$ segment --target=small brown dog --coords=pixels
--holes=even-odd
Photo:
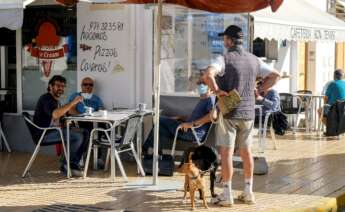
[[[188,159],[188,163],[184,163],[181,167],[177,169],[178,172],[186,174],[185,175],[184,192],[184,196],[183,198],[185,201],[188,190],[190,194],[191,204],[192,210],[196,209],[195,208],[195,192],[198,190],[202,191],[201,192],[201,197],[203,201],[203,205],[205,208],[209,208],[208,207],[205,196],[205,181],[202,175],[201,176],[201,172],[195,165],[192,161],[192,153],[193,155],[192,151],[189,155]]]

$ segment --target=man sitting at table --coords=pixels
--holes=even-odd
[[[73,94],[69,97],[69,102],[73,101],[73,99],[77,96],[82,96],[84,99],[84,101],[79,103],[75,106],[72,108],[71,113],[74,114],[81,114],[86,112],[85,106],[90,107],[94,110],[92,111],[97,111],[101,109],[103,109],[103,103],[101,99],[101,98],[94,94],[93,93],[94,84],[94,80],[89,77],[86,77],[82,80],[81,85],[81,92],[77,92]]]
[[[345,99],[345,86],[344,75],[344,71],[341,69],[336,69],[334,72],[334,79],[332,82],[331,81],[327,87],[324,98],[323,117],[322,121],[324,122],[322,123],[326,123],[326,119],[327,115],[330,110],[331,106],[338,101],[344,101]],[[321,113],[321,109],[319,109],[319,116]]]
[[[61,120],[66,114],[69,111],[79,103],[83,101],[83,97],[77,96],[69,103],[63,106],[60,106],[59,99],[64,92],[64,90],[66,83],[66,79],[59,75],[54,75],[50,80],[48,84],[48,92],[40,96],[40,97],[36,105],[35,112],[33,119],[33,122],[37,125],[44,128],[53,126],[54,127],[62,127],[63,125]],[[80,167],[79,168],[79,163],[89,138],[87,131],[81,129],[73,128],[70,131],[70,165],[73,176],[82,176],[82,171]],[[55,131],[48,131],[43,140],[41,144],[48,143],[52,143],[61,140],[60,135],[58,131],[54,130]],[[67,168],[65,159],[64,161],[63,159],[60,169],[62,173],[66,174]],[[35,129],[34,136],[38,140],[42,133],[42,131]],[[66,128],[62,129],[64,140],[66,143]]]
[[[195,107],[190,117],[186,118],[180,117],[167,117],[161,116],[159,124],[159,139],[160,143],[167,140],[172,141],[175,135],[176,130],[179,126],[183,129],[178,135],[178,139],[185,141],[195,141],[195,138],[191,129],[192,127],[201,126],[201,127],[195,129],[197,137],[201,140],[205,137],[210,126],[211,118],[211,112],[215,104],[215,96],[211,94],[211,92],[207,85],[205,85],[200,76],[198,83],[198,90],[200,97],[199,101]],[[149,149],[153,147],[154,134],[152,129],[146,141],[143,146],[143,153],[147,154]],[[201,76],[203,73],[201,71]]]

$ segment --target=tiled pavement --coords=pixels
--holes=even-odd
[[[30,155],[22,153],[6,153],[0,152],[0,211],[151,211],[190,211],[189,203],[182,203],[181,198],[183,194],[181,190],[184,177],[178,174],[173,177],[160,177],[159,187],[150,187],[151,177],[136,177],[136,169],[133,163],[127,163],[126,168],[129,177],[129,183],[124,183],[120,176],[113,184],[108,177],[108,173],[102,171],[92,172],[87,179],[77,178],[67,179],[59,173],[57,158],[49,156],[40,155],[34,163],[30,176],[24,179],[20,177]],[[263,176],[256,176],[254,189],[256,192],[257,204],[252,206],[237,204],[232,208],[221,208],[211,205],[207,211],[283,211],[307,209],[314,208],[325,209],[335,204],[335,198],[328,198],[343,193],[345,181],[338,179],[344,170],[341,166],[345,150],[345,140],[330,140],[302,137],[295,139],[281,138],[279,150],[268,149],[265,155],[270,163],[270,174]],[[242,172],[236,172],[234,179],[235,197],[242,187]],[[327,173],[336,173],[331,181]],[[199,203],[196,211],[205,211]]]

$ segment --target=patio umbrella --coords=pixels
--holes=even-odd
[[[160,0],[81,0],[79,1],[98,3],[115,3],[138,4],[157,4],[156,26],[155,30],[156,36],[155,45],[156,43],[155,54],[154,77],[154,92],[155,102],[154,106],[155,110],[154,121],[155,125],[154,132],[154,146],[153,169],[153,184],[157,186],[158,180],[158,138],[160,102],[160,77],[161,55],[161,30],[162,8],[163,2],[166,4],[174,4],[194,9],[205,10],[203,11],[222,13],[244,13],[251,12],[265,8],[270,6],[273,12],[277,10],[281,4],[282,4],[283,0],[164,0],[166,1]],[[72,5],[78,2],[78,0],[58,0],[59,3],[66,3],[66,5]]]
[[[269,5],[274,13],[279,7],[282,4],[283,0],[225,0],[165,0],[164,3],[169,4],[175,4],[179,5],[193,9],[197,9],[211,12],[220,13],[240,13],[251,12],[265,8]],[[160,3],[156,0],[126,0],[125,3],[145,4],[146,3]]]
[[[154,4],[158,3],[173,4],[180,5],[188,8],[201,10],[218,13],[240,13],[251,12],[265,8],[270,6],[274,13],[279,7],[282,4],[283,0],[244,0],[246,1],[240,0],[161,0],[101,0],[55,0],[58,2],[67,6],[71,6],[75,4],[79,1],[98,3],[116,3],[143,4]]]

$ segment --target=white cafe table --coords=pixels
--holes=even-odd
[[[317,112],[317,108],[319,108],[323,109],[323,99],[324,95],[316,94],[310,94],[296,93],[292,93],[292,95],[298,98],[303,105],[304,102],[305,110],[305,116],[306,122],[305,120],[306,126],[306,132],[310,132],[310,130],[316,130],[320,131],[321,126],[321,122],[319,117],[318,116]],[[298,110],[298,115],[301,111],[301,103]],[[296,119],[295,127],[297,124],[298,119]],[[303,99],[304,98],[308,101],[304,101]]]
[[[67,136],[67,154],[66,158],[67,162],[67,175],[68,179],[71,175],[70,164],[70,124],[75,121],[78,122],[83,122],[102,123],[106,123],[113,127],[113,131],[112,129],[111,133],[111,178],[114,182],[115,178],[115,142],[115,128],[120,124],[126,121],[133,116],[138,115],[139,115],[143,116],[145,112],[139,113],[138,113],[134,110],[122,110],[120,111],[108,111],[106,116],[102,116],[102,114],[98,112],[96,112],[91,115],[70,116],[65,118],[66,122],[67,133],[66,138]]]

